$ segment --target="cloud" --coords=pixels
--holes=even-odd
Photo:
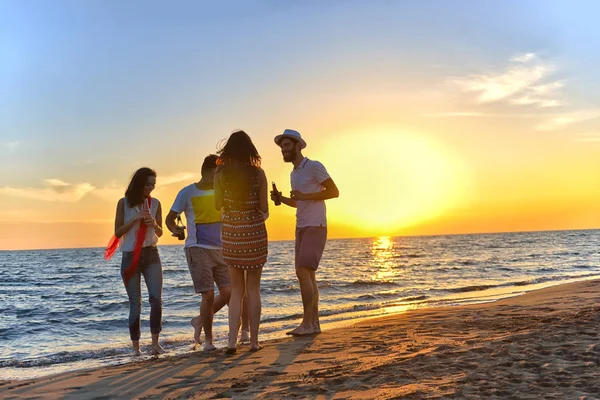
[[[184,181],[192,181],[199,180],[201,174],[197,173],[185,172],[176,173],[171,175],[163,176],[159,175],[157,179],[157,185],[168,185]]]
[[[116,181],[111,181],[110,183],[101,188],[95,188],[92,193],[95,196],[99,197],[104,200],[111,201],[116,201],[124,196],[125,191],[127,187],[122,185],[118,185]]]
[[[35,221],[35,223],[49,224],[60,223],[72,223],[95,224],[93,223],[104,224],[114,222],[114,218],[94,219],[73,219],[57,218],[57,215],[49,213],[44,210],[24,209],[12,209],[10,210],[0,210],[0,223],[22,223],[25,218],[29,221]]]
[[[600,132],[593,132],[595,133],[591,133],[579,134],[576,140],[576,141],[581,142],[596,143],[600,143]]]
[[[37,188],[33,187],[24,188],[4,187],[0,187],[0,196],[4,196],[36,200],[47,202],[66,202],[73,203],[79,201],[87,194],[91,194],[107,201],[115,201],[123,197],[127,184],[118,184],[116,180],[110,182],[102,188],[97,188],[91,184],[86,182],[77,184],[72,184],[59,179],[50,178],[43,181],[45,187],[41,187]],[[161,177],[160,175],[158,181],[159,187],[164,186],[184,181],[193,181],[197,179],[197,175],[189,172],[183,172]]]
[[[536,129],[542,131],[547,131],[563,129],[571,125],[590,120],[600,118],[600,109],[593,109],[591,110],[583,110],[566,113],[559,114],[547,120],[536,126]]]
[[[425,114],[425,116],[432,117],[477,117],[486,116],[486,114],[478,112],[442,112],[440,113],[433,113]]]
[[[528,105],[538,107],[554,107],[564,104],[560,91],[565,85],[560,81],[548,81],[549,77],[556,71],[556,67],[543,61],[535,53],[527,53],[512,58],[508,67],[501,72],[470,75],[464,78],[454,78],[449,81],[456,84],[465,92],[476,92],[478,103],[488,103],[504,101],[517,105]]]
[[[8,141],[10,142],[6,142],[0,143],[0,148],[5,148],[8,153],[12,153],[16,152],[16,151],[19,146],[21,142],[19,141]]]
[[[90,183],[70,184],[57,179],[46,179],[44,182],[47,187],[41,188],[20,188],[4,187],[0,188],[0,196],[14,197],[49,202],[77,202],[88,193],[95,189]]]
[[[115,201],[123,197],[128,184],[127,182],[120,184],[115,180],[100,188],[95,188],[92,192],[93,195],[108,201]],[[191,182],[199,179],[199,174],[195,174],[190,172],[182,172],[164,176],[159,175],[157,181],[157,187],[154,193],[160,193],[162,187],[168,185],[185,181]]]
[[[81,220],[65,219],[39,219],[35,221],[36,223],[49,224],[99,224],[114,223],[114,218],[107,218],[105,219],[85,219]]]
[[[15,222],[22,221],[24,216],[28,216],[26,217],[30,220],[33,213],[31,210],[26,210],[13,209],[9,210],[0,210],[0,222]]]
[[[526,53],[524,54],[516,56],[515,56],[510,60],[512,61],[520,63],[527,63],[536,59],[536,57],[537,57],[535,53]]]

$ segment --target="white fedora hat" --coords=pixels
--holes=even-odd
[[[277,145],[280,145],[281,140],[285,138],[290,138],[297,141],[301,144],[301,149],[304,149],[306,147],[306,143],[302,138],[299,132],[295,130],[289,129],[285,129],[283,133],[275,137],[274,140]]]

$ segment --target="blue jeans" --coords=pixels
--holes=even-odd
[[[162,328],[162,293],[163,279],[162,266],[157,248],[155,247],[144,247],[142,251],[137,271],[127,284],[126,289],[129,299],[129,305],[130,309],[128,322],[131,340],[139,340],[141,335],[140,332],[141,323],[140,319],[142,306],[141,283],[141,276],[143,275],[148,290],[150,307],[150,326],[152,334],[160,333]],[[121,267],[121,275],[131,263],[133,256],[133,252],[123,252]]]

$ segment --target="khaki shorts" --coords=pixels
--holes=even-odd
[[[198,247],[187,247],[185,250],[188,266],[196,293],[200,293],[214,290],[214,282],[220,290],[220,288],[231,286],[231,282],[227,264],[223,261],[222,250],[209,249]]]

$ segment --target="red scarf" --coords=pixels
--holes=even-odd
[[[122,276],[125,286],[131,278],[136,273],[140,258],[148,227],[143,220],[140,220],[138,229],[136,233],[136,238],[134,244],[132,263],[123,271]],[[118,247],[119,239],[114,234],[105,250],[104,257],[106,260],[110,259]],[[147,201],[149,212],[151,208],[151,198],[149,195],[146,201]]]

